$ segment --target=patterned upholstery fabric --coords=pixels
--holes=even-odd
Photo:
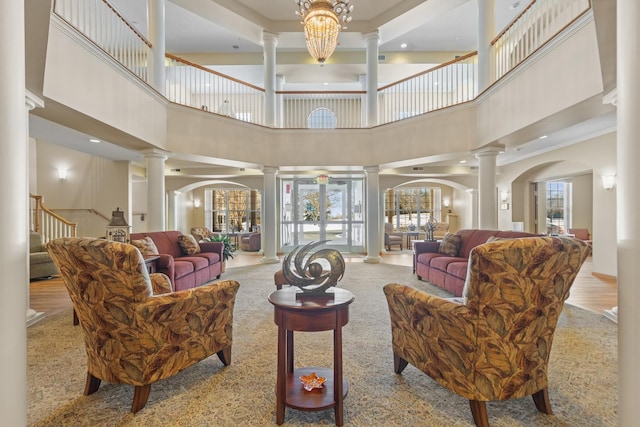
[[[190,232],[193,237],[199,242],[203,240],[207,240],[214,235],[213,234],[207,227],[193,227]]]
[[[155,244],[151,238],[147,236],[143,239],[131,240],[130,243],[140,250],[142,255],[156,255],[159,253],[157,248]]]
[[[97,239],[63,238],[49,242],[48,248],[63,278],[83,330],[87,359],[87,382],[85,394],[95,393],[101,381],[136,386],[132,412],[142,409],[147,400],[150,384],[169,377],[217,352],[224,365],[231,362],[233,310],[239,284],[234,281],[219,282],[170,294],[171,283],[164,274],[152,274],[151,280],[139,251],[132,245]],[[157,295],[154,289],[165,294]],[[140,389],[143,396],[138,396]]]
[[[201,252],[200,247],[196,239],[191,235],[182,235],[178,237],[178,242],[182,251],[186,255],[194,255]]]
[[[450,390],[470,400],[472,409],[478,402],[510,399],[533,395],[537,406],[536,394],[543,392],[548,404],[547,385],[547,369],[555,328],[570,288],[588,253],[588,246],[578,239],[550,237],[536,237],[496,241],[478,246],[471,251],[465,294],[466,302],[462,304],[439,298],[400,284],[387,284],[384,289],[390,311],[392,330],[392,343],[397,373],[401,372],[407,361]]]
[[[457,256],[460,248],[461,242],[461,236],[456,234],[446,233],[442,240],[442,241],[438,250],[439,253],[455,257]]]

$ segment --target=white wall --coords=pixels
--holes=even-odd
[[[531,200],[529,183],[562,177],[591,175],[592,183],[591,197],[593,256],[593,272],[613,276],[617,275],[616,210],[615,190],[607,191],[602,188],[601,175],[615,173],[616,167],[616,132],[604,135],[595,137],[587,141],[501,167],[497,180],[498,188],[510,188],[514,182],[525,182],[522,188],[525,194],[523,201]],[[499,210],[499,229],[511,229],[513,206],[507,211]],[[526,214],[525,219],[525,230],[531,231],[531,214]],[[576,220],[588,222],[588,217],[579,215]],[[580,198],[580,194],[574,194],[575,198]],[[584,185],[584,179],[577,180]]]
[[[88,209],[93,209],[110,219],[112,212],[118,207],[125,212],[125,218],[129,218],[130,213],[128,185],[128,162],[116,162],[92,156],[38,140],[36,144],[37,170],[37,187],[39,195],[43,196],[44,205],[51,209],[73,209],[77,210],[60,212],[61,216],[78,223],[78,236],[100,237],[105,235],[107,220],[97,215],[88,213]],[[57,170],[60,166],[68,169],[66,180],[60,180]]]

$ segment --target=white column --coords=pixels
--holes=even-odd
[[[378,30],[363,35],[366,45],[367,83],[367,102],[366,102],[367,118],[366,127],[372,127],[378,125],[378,99],[377,95],[378,75],[378,64],[379,48],[378,44],[380,39]]]
[[[478,0],[479,15],[478,30],[478,92],[480,93],[490,85],[493,80],[493,75],[494,63],[491,42],[495,35],[494,11],[495,7],[495,0]]]
[[[177,208],[179,204],[180,192],[175,190],[168,192],[167,205],[167,226],[169,230],[178,230]]]
[[[29,111],[30,111],[37,107],[42,109],[44,106],[44,102],[38,97],[27,91],[26,94],[25,101],[26,108],[24,112],[25,116],[25,133],[26,137],[25,144],[28,153],[31,145],[29,139],[29,132],[28,128],[29,118]],[[26,291],[26,299],[28,307],[26,313],[26,323],[28,327],[44,317],[44,313],[40,312],[37,312],[29,307],[30,299],[30,288],[29,283],[27,280]],[[25,262],[27,266],[27,278],[30,277],[29,272],[29,256],[27,255],[25,259]],[[27,195],[29,192],[29,180],[30,178],[29,167],[27,166]],[[27,206],[29,205],[29,199],[27,196]],[[29,165],[29,160],[24,164]],[[30,159],[28,154],[27,154],[27,159]],[[30,227],[27,223],[27,229]],[[27,207],[27,212],[28,212],[29,207]]]
[[[360,127],[366,127],[368,119],[367,118],[367,94],[362,96],[361,103],[361,123]],[[367,91],[367,74],[362,74],[358,76],[358,80],[360,84],[362,91]]]
[[[280,95],[276,94],[276,127],[280,128],[284,128],[284,95]],[[285,77],[282,75],[276,75],[276,91],[283,91],[284,89]]]
[[[148,0],[147,6],[148,22],[148,34],[149,42],[153,45],[150,51],[149,72],[149,82],[153,88],[163,95],[166,91],[165,66],[165,0]]]
[[[157,150],[144,151],[146,161],[147,195],[147,227],[148,231],[164,231],[166,228],[165,215],[165,179],[164,168],[167,157],[165,152]]]
[[[276,96],[275,92],[276,88],[276,48],[278,41],[278,35],[265,31],[263,33],[264,67],[265,108],[265,125],[271,127],[275,127],[276,123]]]
[[[276,199],[277,195],[276,186],[276,176],[278,168],[265,166],[263,169],[264,178],[263,191],[264,209],[262,213],[262,225],[261,229],[264,255],[262,259],[262,263],[276,263],[280,261],[277,256],[277,230]]]
[[[470,224],[466,226],[470,228],[475,229],[479,228],[478,215],[478,192],[475,188],[466,190],[468,196],[467,199],[468,204],[467,205],[469,210],[467,213],[470,219]]]
[[[480,229],[497,229],[497,203],[496,180],[496,161],[497,155],[505,148],[496,146],[490,146],[473,152],[479,160],[478,181],[478,197],[479,205],[478,216]]]
[[[27,396],[26,333],[25,314],[28,307],[27,296],[24,287],[29,286],[28,265],[28,218],[29,214],[27,121],[25,111],[25,31],[24,0],[0,2],[0,53],[5,60],[0,64],[0,150],[0,194],[3,202],[0,208],[0,240],[2,247],[0,254],[0,266],[4,276],[0,282],[2,322],[0,322],[0,341],[2,345],[0,352],[0,419],[4,426],[27,426]]]
[[[640,288],[637,281],[640,276],[640,253],[638,246],[640,239],[640,193],[638,195],[640,147],[637,142],[640,131],[640,122],[637,115],[640,110],[640,82],[637,77],[640,70],[640,59],[638,52],[640,37],[637,26],[640,19],[640,3],[636,0],[618,0],[617,5],[617,119],[617,203],[618,277],[618,339],[619,387],[618,391],[619,403],[619,426],[637,425],[640,414],[638,399],[640,395],[640,371],[637,360],[640,349]]]
[[[381,245],[380,232],[381,228],[379,200],[380,198],[379,170],[379,166],[369,166],[364,168],[366,175],[366,237],[367,255],[363,262],[372,263],[380,263],[380,249]]]

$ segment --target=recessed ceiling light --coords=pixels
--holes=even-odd
[[[548,137],[547,135],[543,135],[538,138],[540,139],[544,139]]]
[[[232,48],[237,50],[238,48],[239,50],[239,46],[237,45],[233,45]]]
[[[98,139],[92,138],[88,140],[91,142],[94,143],[98,143],[102,142]]]
[[[324,86],[328,86],[328,82],[324,82],[323,84]]]
[[[460,160],[459,163],[462,164],[466,163],[468,161],[466,160]]]
[[[407,48],[407,43],[403,43],[399,46],[403,49]]]

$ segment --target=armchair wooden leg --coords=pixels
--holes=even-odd
[[[96,392],[101,384],[101,380],[95,377],[92,374],[88,373],[87,374],[86,382],[85,386],[84,395],[90,395]]]
[[[537,409],[541,412],[549,415],[553,414],[552,409],[550,403],[548,392],[548,388],[546,387],[541,390],[533,394],[532,397]]]
[[[231,361],[231,346],[229,346],[225,348],[216,353],[222,363],[226,366],[230,365]]]
[[[396,354],[394,352],[394,371],[396,374],[400,374],[406,367],[409,363]]]
[[[132,408],[131,406],[131,413],[135,413],[142,409],[146,404],[148,397],[150,393],[151,385],[147,384],[142,386],[135,386]]]
[[[74,308],[73,311],[73,325],[76,326],[79,324],[79,320],[76,312]]]
[[[486,410],[486,403],[483,401],[470,400],[470,406],[473,418],[475,423],[477,427],[490,427]]]

